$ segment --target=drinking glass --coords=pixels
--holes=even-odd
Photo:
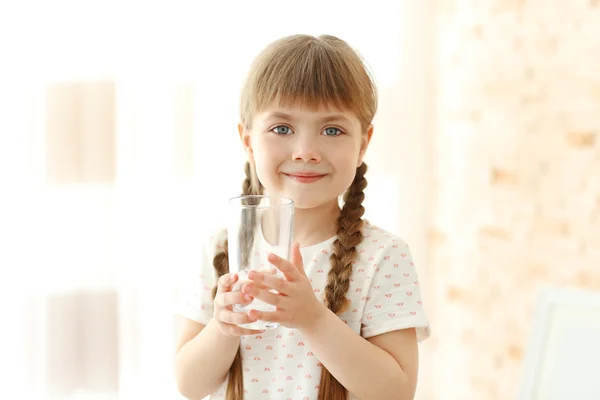
[[[283,279],[283,274],[269,262],[267,258],[269,253],[273,253],[287,260],[290,259],[294,214],[294,204],[291,199],[283,197],[275,197],[263,195],[245,195],[229,199],[229,218],[227,230],[229,261],[229,273],[238,273],[239,279],[231,290],[240,291],[243,285],[249,281],[248,276],[249,271],[254,270],[271,273]],[[252,309],[266,312],[275,311],[276,307],[254,298],[251,303],[245,306],[239,305],[233,305],[233,311],[246,313]],[[252,323],[239,325],[247,329],[267,330],[279,327],[279,323],[258,320]],[[277,293],[274,289],[270,291]]]

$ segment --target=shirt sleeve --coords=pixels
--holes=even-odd
[[[421,295],[419,281],[409,248],[403,241],[397,239],[389,244],[389,249],[381,254],[375,270],[366,301],[362,321],[361,335],[366,338],[392,331],[410,328],[416,328],[418,343],[430,337],[430,328],[427,316],[424,311]]]
[[[213,259],[216,252],[221,250],[219,244],[221,238],[217,235],[209,238],[201,247],[201,254],[197,271],[194,271],[188,282],[181,285],[180,290],[175,302],[174,313],[205,325],[212,319],[213,311],[212,289],[216,283],[217,279],[216,273],[213,267]]]

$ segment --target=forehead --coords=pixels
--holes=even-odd
[[[256,118],[266,122],[274,119],[311,121],[318,122],[337,122],[360,126],[360,122],[355,113],[349,110],[326,106],[310,107],[298,104],[286,105],[273,104],[257,113]]]

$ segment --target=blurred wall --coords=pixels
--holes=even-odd
[[[435,175],[436,201],[431,238],[431,260],[435,278],[434,362],[436,399],[515,399],[520,378],[522,358],[529,338],[533,305],[540,285],[549,283],[600,290],[600,99],[600,2],[596,0],[565,0],[535,1],[515,0],[465,1],[439,0],[437,9],[438,25],[437,127],[435,137]]]

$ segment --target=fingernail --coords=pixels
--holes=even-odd
[[[250,296],[246,294],[244,296],[244,300],[249,301],[252,299],[251,296]]]

